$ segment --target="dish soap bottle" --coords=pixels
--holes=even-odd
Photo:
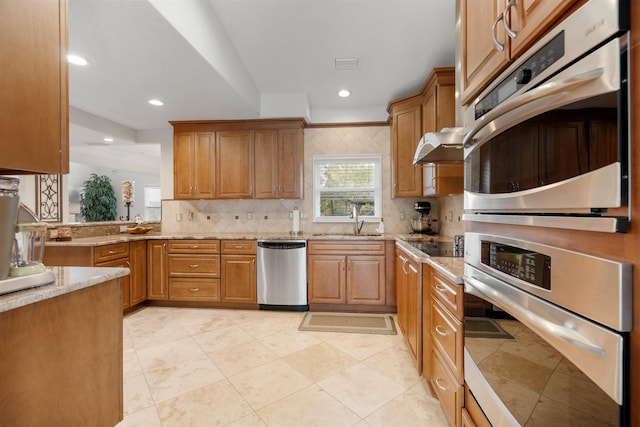
[[[380,234],[384,234],[384,225],[383,218],[381,218],[378,227],[377,232]]]

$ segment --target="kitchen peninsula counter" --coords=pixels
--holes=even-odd
[[[3,425],[74,425],[113,426],[123,418],[123,364],[122,355],[123,345],[121,291],[120,278],[130,273],[126,268],[53,267],[57,280],[52,284],[0,296],[0,342],[4,343],[0,357],[0,376],[2,383],[0,390],[0,410]]]

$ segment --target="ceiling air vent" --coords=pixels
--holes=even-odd
[[[345,58],[334,58],[334,70],[354,70],[360,68],[360,57],[347,57]]]

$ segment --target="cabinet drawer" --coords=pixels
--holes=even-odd
[[[462,400],[463,394],[463,388],[454,377],[443,362],[441,358],[441,354],[437,351],[432,351],[432,372],[433,370],[432,386],[435,391],[440,402],[441,407],[446,418],[451,426],[461,426],[461,421]]]
[[[94,263],[98,263],[112,260],[122,258],[129,257],[129,243],[119,243],[115,244],[112,244],[95,247],[94,258]]]
[[[462,324],[458,319],[454,318],[451,314],[437,299],[433,298],[431,308],[431,320],[430,325],[431,331],[431,335],[435,347],[442,352],[442,358],[449,368],[455,375],[461,384],[463,380],[462,363],[463,351],[463,335]]]
[[[169,255],[169,275],[173,277],[178,276],[195,276],[220,277],[220,255]]]
[[[170,240],[168,244],[168,249],[169,253],[187,253],[210,254],[216,254],[220,252],[220,240]]]
[[[222,240],[221,245],[222,253],[227,254],[256,254],[256,240]]]
[[[462,285],[460,285],[453,283],[441,275],[436,271],[432,269],[431,278],[431,283],[432,295],[436,296],[458,319],[463,319],[464,309],[463,300],[464,294]]]
[[[202,300],[211,301],[220,301],[220,279],[183,278],[171,278],[169,281],[169,300],[188,301],[198,301]]]
[[[362,240],[347,241],[349,242],[341,241],[317,240],[317,241],[308,241],[308,252],[311,254],[331,254],[348,255],[352,254],[357,255],[385,255],[385,240],[368,241]]]

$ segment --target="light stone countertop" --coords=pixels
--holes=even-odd
[[[416,261],[422,263],[427,263],[433,267],[454,283],[463,284],[464,268],[464,257],[432,257],[417,249],[405,240],[408,238],[415,239],[415,235],[404,235],[406,236],[396,238],[396,244],[409,254]]]
[[[128,268],[98,267],[48,267],[55,275],[55,282],[50,284],[11,293],[0,295],[0,312],[4,312],[34,303],[45,300],[102,283],[128,275],[130,272]],[[2,286],[2,281],[0,281],[0,286]]]

